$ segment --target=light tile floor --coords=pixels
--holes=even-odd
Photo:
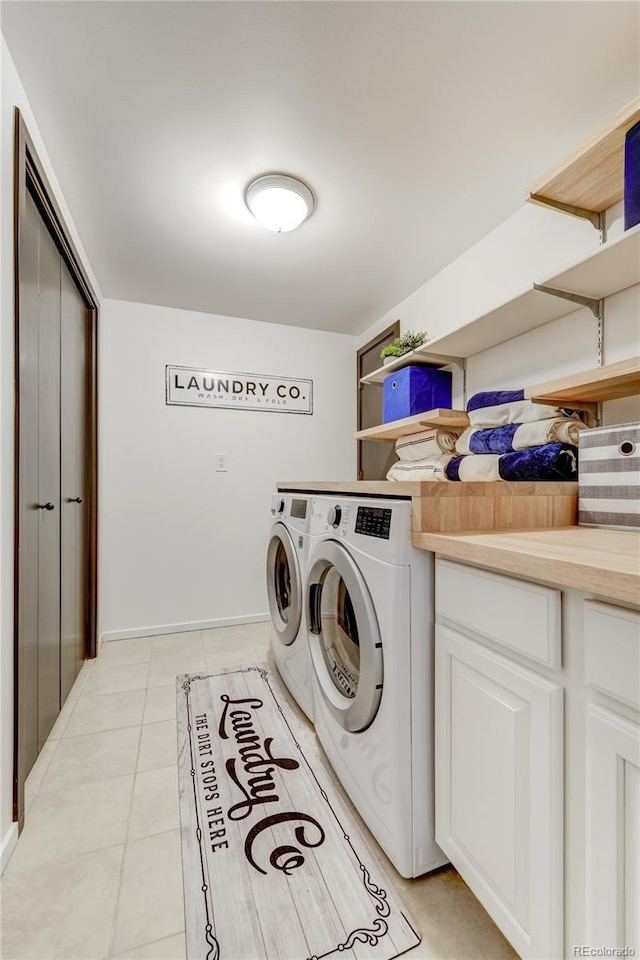
[[[177,779],[175,675],[268,658],[270,624],[261,623],[235,627],[105,643],[97,660],[86,662],[26,784],[26,824],[0,884],[2,915],[1,957],[73,960],[181,960],[185,957],[184,918]],[[423,942],[407,955],[419,960],[504,960],[517,956],[451,866],[414,881],[403,880],[393,869],[372,839],[372,843],[422,932]],[[292,707],[306,728],[306,749],[326,764],[311,727],[292,701]]]

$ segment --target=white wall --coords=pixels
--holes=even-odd
[[[16,838],[12,817],[13,736],[13,560],[14,540],[13,521],[14,499],[14,270],[13,245],[14,107],[20,109],[56,199],[97,293],[99,288],[83,250],[21,83],[3,37],[0,36],[0,322],[0,637],[0,867],[4,863]]]
[[[355,478],[355,337],[132,303],[106,300],[103,305],[100,359],[100,502],[99,631],[103,638],[171,631],[267,616],[264,563],[272,494],[277,480],[340,479]],[[303,415],[171,406],[165,404],[165,364],[313,379],[313,415]],[[229,472],[215,473],[214,453],[228,453]]]
[[[432,340],[461,326],[487,311],[512,298],[531,285],[532,279],[542,277],[554,271],[559,265],[580,257],[598,245],[597,233],[588,223],[533,204],[524,204],[522,208],[393,308],[359,337],[359,346],[367,342],[379,330],[400,317],[402,329],[426,330]]]

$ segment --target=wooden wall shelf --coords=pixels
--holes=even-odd
[[[364,384],[373,383],[383,383],[385,378],[393,372],[410,365],[420,365],[438,368],[442,368],[457,362],[460,358],[437,355],[428,355],[422,352],[423,348],[418,348],[378,368],[361,378],[360,383]]]
[[[531,386],[525,389],[525,397],[536,402],[567,404],[571,402],[586,403],[595,403],[640,394],[640,357],[636,357]]]
[[[624,142],[627,131],[640,120],[640,98],[636,98],[616,113],[610,121],[542,177],[530,190],[530,199],[534,202],[575,207],[577,211],[567,210],[583,217],[586,211],[601,213],[622,199],[623,195]]]
[[[457,365],[464,369],[467,358],[588,306],[597,319],[600,338],[603,318],[603,299],[640,283],[640,224],[615,240],[600,245],[587,255],[565,266],[539,282],[530,285],[503,303],[362,378],[361,384],[382,383],[389,374],[411,364],[441,367]],[[627,131],[640,120],[640,96],[624,107],[609,122],[550,171],[532,188],[530,199],[588,219],[600,229],[604,229],[604,211],[623,198],[624,184],[624,142]],[[640,393],[639,358],[632,359],[529,387],[525,392],[526,397],[535,401],[584,406]],[[467,426],[468,420],[465,411],[436,410],[359,431],[357,440],[395,440],[435,425]]]
[[[423,431],[432,426],[452,426],[464,428],[470,424],[466,411],[443,409],[436,409],[398,420],[386,423],[359,431],[354,436],[359,440],[376,440],[385,441],[396,440],[402,437]]]

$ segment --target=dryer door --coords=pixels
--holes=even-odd
[[[286,527],[281,523],[277,523],[273,526],[267,551],[266,568],[267,594],[272,621],[277,635],[281,642],[286,645],[293,643],[299,631],[302,615],[302,588],[300,567],[292,539]]]
[[[306,615],[313,666],[325,706],[344,729],[353,732],[365,730],[375,718],[381,698],[383,683],[383,660],[381,638],[374,606],[365,581],[356,563],[347,550],[336,541],[323,541],[314,555],[306,584]]]

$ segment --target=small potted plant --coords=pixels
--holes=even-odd
[[[380,354],[384,364],[387,364],[422,345],[428,341],[429,337],[425,332],[418,332],[408,331],[401,336],[395,339],[389,344],[383,347]]]

